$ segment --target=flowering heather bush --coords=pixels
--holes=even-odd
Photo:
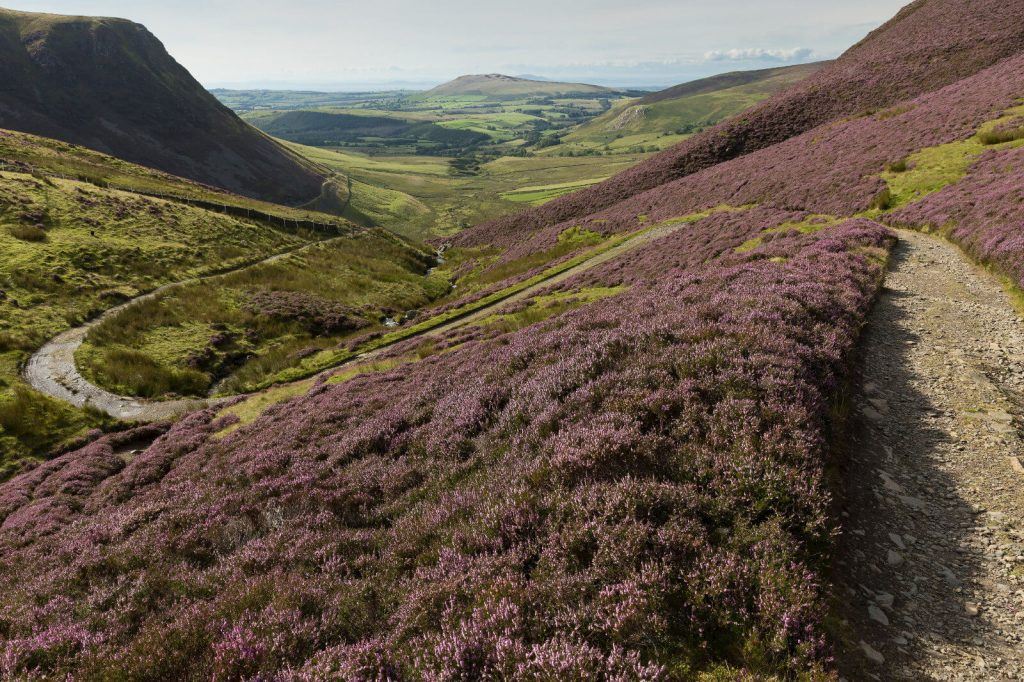
[[[563,286],[567,289],[579,286],[590,286],[598,284],[613,286],[657,281],[668,273],[691,269],[731,251],[765,230],[776,228],[784,223],[804,220],[809,214],[803,212],[785,211],[767,207],[755,207],[745,211],[719,213],[691,224],[684,225],[668,236],[627,253],[566,282]]]
[[[993,264],[1009,275],[1018,286],[1024,287],[1024,148],[988,152],[974,165],[965,179],[895,213],[891,218],[895,223],[910,226],[926,226],[946,232],[976,258]]]
[[[322,384],[220,440],[210,437],[226,423],[204,412],[188,417],[137,457],[120,457],[109,436],[0,486],[0,674],[154,679],[185,675],[221,679],[657,679],[688,676],[723,665],[757,674],[821,671],[827,665],[820,563],[832,535],[824,467],[828,409],[879,281],[888,232],[861,219],[813,234],[782,233],[746,254],[727,249],[720,258],[634,285],[628,292],[511,334],[467,345],[391,372],[363,375],[342,384]],[[733,216],[714,218],[738,240],[746,235]]]
[[[883,108],[958,81],[1024,49],[1024,24],[1018,19],[1024,12],[1024,0],[917,0],[834,62],[801,83],[742,114],[708,130],[607,181],[530,210],[488,223],[458,235],[454,241],[460,245],[492,245],[506,247],[517,243],[538,229],[593,214],[645,191],[732,159],[766,148],[833,120]]]
[[[299,322],[308,332],[315,334],[334,334],[361,329],[369,324],[358,312],[349,306],[322,298],[314,294],[298,291],[272,291],[262,290],[250,294],[246,306],[250,312],[274,320]]]

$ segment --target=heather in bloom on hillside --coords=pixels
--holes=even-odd
[[[738,225],[739,215],[714,218],[731,236],[717,258],[674,269],[604,300],[516,332],[470,343],[404,368],[321,385],[219,440],[210,413],[192,415],[135,457],[124,457],[117,443],[104,439],[0,486],[0,671],[11,677],[29,673],[157,677],[183,673],[218,678],[373,679],[659,679],[727,665],[761,674],[821,670],[829,655],[822,627],[821,559],[833,532],[825,479],[827,414],[881,276],[887,229],[863,219],[813,233],[779,232],[748,253],[735,253],[732,244],[792,215]]]

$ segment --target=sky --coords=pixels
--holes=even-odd
[[[294,0],[271,3],[246,0],[9,0],[11,9],[65,14],[119,16],[142,23],[161,39],[171,54],[207,87],[346,90],[430,86],[467,73],[503,73],[624,87],[667,86],[722,72],[808,62],[835,57],[893,15],[910,0],[348,0]]]

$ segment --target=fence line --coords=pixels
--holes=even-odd
[[[72,176],[52,171],[45,171],[24,162],[12,165],[0,159],[0,171],[24,173],[27,169],[29,174],[87,183],[99,187],[179,203],[225,214],[268,223],[275,226],[280,226],[284,231],[304,229],[329,236],[340,236],[346,231],[343,226],[333,223],[328,223],[311,220],[285,217],[250,208],[226,204],[193,197],[173,195],[154,191],[137,189],[97,180],[84,176]]]

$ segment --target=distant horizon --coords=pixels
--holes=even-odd
[[[403,80],[368,82],[325,81],[317,82],[265,81],[212,83],[201,83],[208,90],[244,90],[301,91],[332,93],[418,91],[428,90],[463,76],[472,75],[485,75],[482,73],[464,73],[441,80]],[[533,74],[489,72],[516,78],[541,82],[558,82],[593,85],[624,90],[656,91],[698,80],[737,71],[759,70],[804,65],[834,59],[834,57],[820,59],[809,59],[771,66],[757,66],[749,69],[737,68],[733,65],[727,68],[688,78],[646,83],[601,78],[587,79],[568,77],[562,78]]]
[[[659,89],[727,72],[769,68],[833,59],[894,15],[908,0],[865,0],[822,3],[818,0],[782,0],[769,6],[754,0],[724,0],[711,4],[688,0],[639,0],[627,8],[614,0],[578,0],[570,5],[537,0],[522,0],[514,6],[482,7],[472,0],[440,0],[427,6],[410,0],[382,0],[367,6],[348,0],[297,0],[287,6],[254,6],[241,0],[179,0],[173,4],[151,0],[20,0],[9,7],[23,11],[126,18],[146,26],[167,48],[171,55],[209,89],[279,89],[342,92],[429,88],[468,73],[535,74],[547,79],[630,89]]]

